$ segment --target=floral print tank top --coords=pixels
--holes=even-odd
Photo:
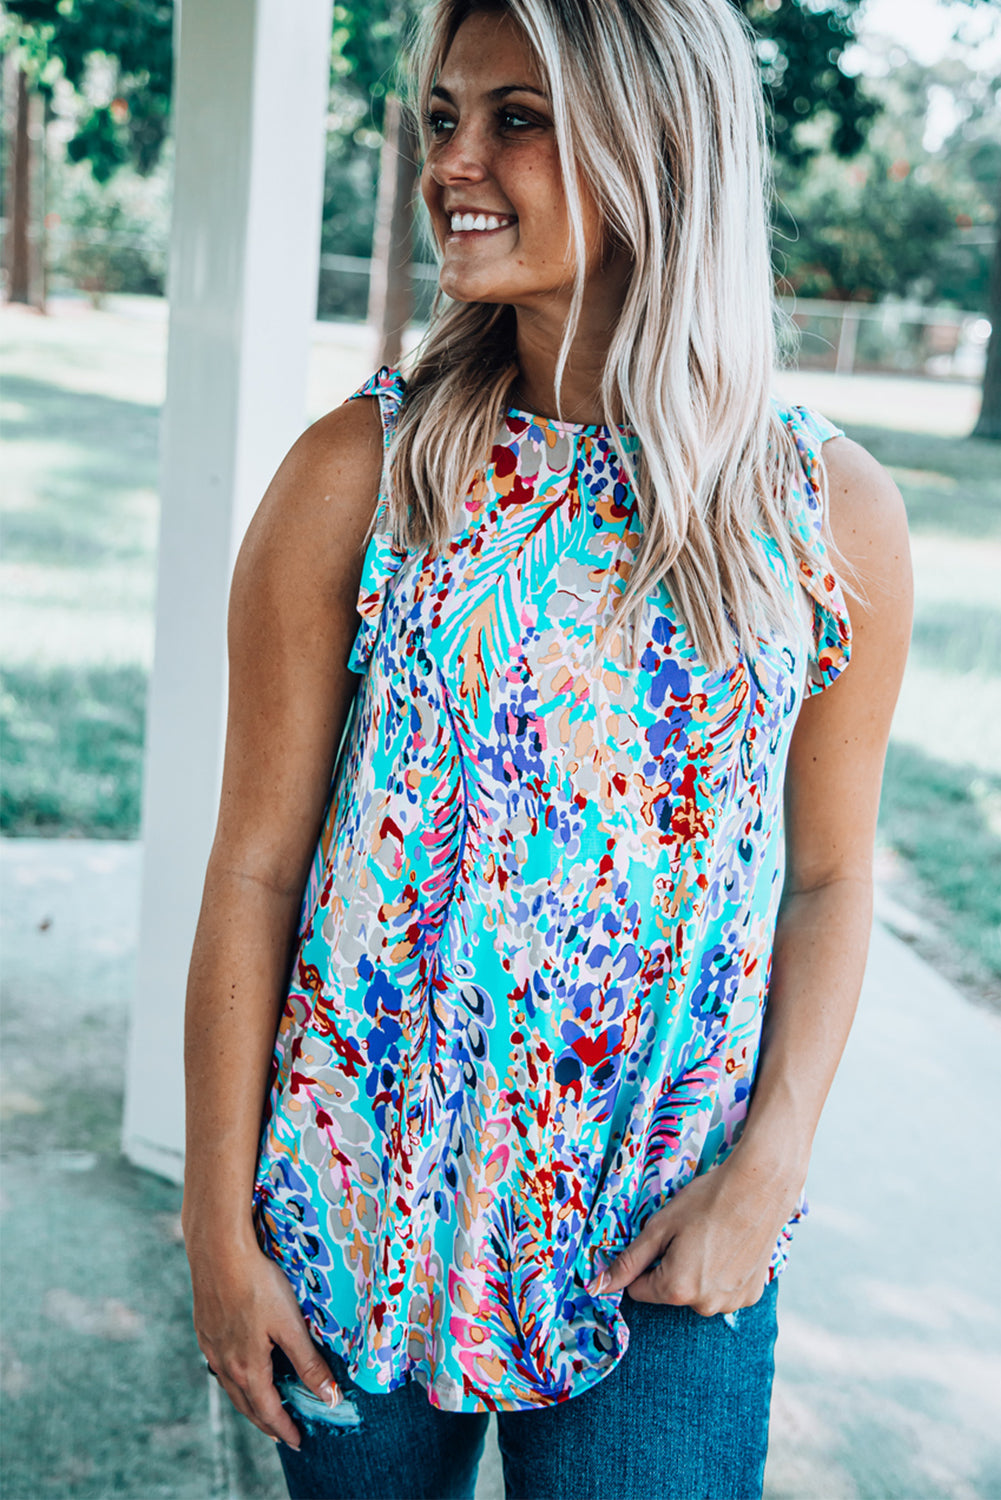
[[[263,1248],[287,1273],[314,1339],[339,1353],[363,1390],[388,1391],[415,1377],[444,1411],[525,1410],[566,1399],[602,1379],[627,1350],[620,1294],[591,1296],[585,1284],[681,1186],[725,1156],[739,1137],[753,1080],[783,871],[782,789],[788,745],[802,698],[836,679],[847,663],[851,637],[844,599],[824,556],[816,476],[821,442],[841,431],[805,408],[781,410],[803,460],[793,519],[819,562],[792,579],[773,543],[758,539],[812,618],[811,646],[774,638],[724,671],[708,671],[662,585],[645,599],[639,665],[589,650],[608,617],[639,536],[617,432],[510,412],[443,552],[394,551],[382,495],[364,565],[350,668],[360,676],[303,905],[297,951],[278,1031],[254,1191],[255,1222]],[[378,398],[387,442],[406,389],[398,372],[383,369],[356,394]],[[775,1248],[769,1276],[779,1272],[802,1199]]]

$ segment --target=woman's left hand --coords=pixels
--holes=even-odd
[[[612,1261],[607,1270],[588,1285],[592,1293],[605,1294],[625,1289],[634,1300],[688,1306],[705,1317],[756,1304],[764,1291],[771,1257],[781,1229],[794,1210],[805,1173],[799,1174],[742,1161],[737,1149],[719,1165],[693,1179],[649,1219],[636,1239]]]

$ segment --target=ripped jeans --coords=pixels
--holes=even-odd
[[[534,1410],[497,1413],[498,1441],[503,1461],[506,1500],[760,1500],[766,1456],[776,1323],[777,1280],[770,1283],[756,1306],[705,1319],[688,1308],[634,1302],[625,1294],[621,1305],[631,1331],[626,1354],[604,1380],[562,1403]],[[274,1375],[282,1400],[301,1433],[301,1452],[277,1445],[292,1500],[472,1500],[489,1414],[444,1412],[431,1406],[423,1387],[414,1380],[390,1393],[371,1394],[353,1385],[339,1356],[322,1350],[345,1397],[332,1411],[301,1386],[283,1352],[274,1350]]]

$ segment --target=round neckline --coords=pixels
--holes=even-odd
[[[619,428],[604,424],[587,424],[570,422],[543,416],[514,407],[506,408],[505,416],[517,418],[541,429],[549,429],[559,432],[583,436],[597,436],[606,435],[613,438],[635,438],[636,434],[631,428],[625,427]]]

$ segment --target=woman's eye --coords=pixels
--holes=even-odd
[[[532,126],[537,122],[515,110],[503,110],[500,115],[502,127],[517,130],[521,130]]]
[[[430,133],[434,136],[439,136],[450,131],[454,126],[454,122],[447,116],[437,111],[431,111],[425,114],[426,125]]]

